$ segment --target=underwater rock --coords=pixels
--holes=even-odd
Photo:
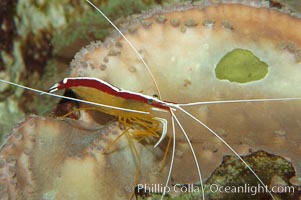
[[[214,171],[207,181],[205,182],[206,194],[207,199],[214,200],[226,200],[230,199],[241,200],[264,199],[266,200],[271,199],[266,189],[273,190],[274,198],[284,200],[293,200],[301,198],[300,187],[289,183],[290,178],[294,177],[295,173],[293,166],[288,160],[279,156],[273,155],[263,151],[258,151],[242,157],[262,179],[263,183],[269,183],[264,187],[259,184],[257,179],[250,173],[248,168],[235,156],[225,156],[221,164]],[[190,192],[173,197],[170,196],[168,199],[179,200],[198,199],[202,198],[198,184],[193,185],[182,185],[176,188],[178,191],[183,190],[191,191]],[[150,199],[148,200],[160,199],[160,195],[153,193],[149,193],[147,197],[142,199]]]
[[[248,168],[235,156],[225,156],[221,165],[215,170],[206,183],[207,186],[215,189],[222,186],[229,186],[233,189],[237,189],[236,191],[227,193],[228,192],[215,192],[208,193],[209,199],[235,199],[240,200],[254,199],[270,199],[271,197],[263,189],[259,190],[260,185],[255,177],[250,173]],[[297,195],[298,187],[290,184],[289,181],[295,174],[294,168],[290,162],[282,157],[270,154],[263,151],[259,151],[242,157],[262,179],[262,181],[268,185],[266,185],[269,190],[273,190],[276,197],[287,200],[295,198],[295,192]],[[280,192],[286,187],[287,187],[287,192]],[[239,186],[244,190],[238,191],[238,186]],[[245,190],[247,187],[249,191]]]

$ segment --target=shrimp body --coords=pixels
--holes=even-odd
[[[131,110],[137,110],[149,113],[148,115],[135,112],[130,112],[122,110],[118,110],[96,106],[92,106],[92,108],[110,115],[116,116],[121,123],[126,127],[135,129],[133,136],[140,140],[145,138],[150,135],[156,138],[161,137],[158,133],[160,129],[160,122],[163,122],[163,131],[161,140],[166,136],[166,125],[163,119],[155,117],[154,110],[164,110],[170,112],[170,106],[169,104],[154,97],[121,89],[118,88],[102,80],[88,77],[81,77],[77,78],[66,78],[60,82],[54,85],[50,88],[50,92],[62,89],[71,89],[82,99],[91,102],[99,103],[99,102],[116,107],[125,108]]]

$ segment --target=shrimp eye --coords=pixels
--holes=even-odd
[[[152,99],[148,99],[147,102],[148,104],[152,104],[154,100]]]
[[[154,99],[155,98],[158,98],[158,95],[157,94],[153,94]]]

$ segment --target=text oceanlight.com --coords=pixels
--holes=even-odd
[[[296,189],[292,186],[274,186],[270,188],[267,186],[263,186],[259,184],[254,186],[255,185],[246,184],[239,186],[225,186],[217,184],[213,184],[209,185],[205,185],[205,191],[209,191],[211,193],[247,193],[251,195],[255,195],[259,193],[267,193],[270,191],[274,193],[294,193],[294,189]],[[173,186],[165,186],[162,184],[138,184],[136,188],[137,192],[152,193],[163,193],[165,189],[166,194],[172,192],[176,193],[197,193],[202,192],[200,185],[190,184],[176,184]]]
[[[259,193],[267,193],[270,191],[274,193],[294,193],[294,189],[296,189],[292,186],[274,186],[270,188],[269,187],[265,185],[265,186],[259,184],[255,186],[253,185],[245,184],[241,186],[226,186],[215,184],[213,184],[209,186],[209,188],[210,192],[215,193],[248,193],[252,195],[255,195]]]

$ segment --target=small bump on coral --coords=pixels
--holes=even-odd
[[[285,47],[290,53],[294,53],[296,50],[296,43],[295,43],[291,41],[289,41],[286,45],[286,47]]]
[[[138,51],[140,55],[141,54],[143,57],[144,51],[143,49],[139,49]]]
[[[90,51],[90,52],[95,50],[96,48],[95,44],[97,43],[93,41],[85,48],[89,51]]]
[[[30,155],[31,151],[31,149],[27,147],[25,147],[23,151],[24,154],[26,155]]]
[[[180,24],[180,20],[178,19],[172,19],[171,18],[170,23],[173,27],[178,27]]]
[[[130,67],[128,68],[129,72],[133,73],[137,71],[135,67],[131,66],[133,67]]]
[[[167,18],[163,15],[157,15],[155,18],[158,23],[163,24],[167,21]]]
[[[299,50],[296,50],[295,55],[296,62],[300,62],[301,60],[301,49],[297,49]]]
[[[190,80],[186,79],[184,81],[184,87],[187,87],[191,85],[192,83]]]
[[[88,63],[88,65],[89,69],[87,70],[94,70],[96,68],[94,64],[92,63]]]
[[[16,167],[14,166],[9,166],[8,170],[8,174],[10,177],[14,177],[16,174]]]
[[[23,139],[23,134],[21,133],[17,133],[14,135],[16,140],[20,140]]]
[[[105,64],[101,64],[100,67],[100,68],[103,72],[107,67]]]
[[[203,22],[203,26],[207,27],[208,28],[213,28],[215,24],[215,22],[213,20],[209,19],[208,19]]]
[[[106,64],[107,63],[109,62],[109,59],[106,55],[103,60]]]
[[[222,23],[222,27],[229,30],[234,30],[234,28],[233,24],[232,24],[228,21],[227,20],[223,20]]]
[[[11,164],[15,164],[16,162],[16,157],[12,155],[9,155],[6,160],[7,163]]]
[[[108,56],[116,56],[121,54],[121,51],[116,49],[111,49],[108,54]]]
[[[99,146],[96,146],[96,151],[102,152],[104,149],[101,145],[97,145]]]
[[[277,45],[279,49],[286,50],[291,53],[294,54],[296,62],[300,62],[301,60],[301,49],[298,48],[296,43],[295,43],[291,41],[287,42],[281,42]]]
[[[123,46],[122,43],[118,41],[118,42],[115,43],[115,47],[120,48],[124,47]]]
[[[197,26],[197,22],[193,19],[188,19],[190,20],[185,21],[185,26],[188,27],[193,27]]]
[[[144,28],[147,28],[151,26],[153,22],[150,20],[141,20],[141,23]]]
[[[35,127],[35,121],[34,120],[30,120],[29,122],[29,126],[32,128]]]
[[[187,29],[185,26],[181,26],[180,31],[183,33],[185,33]]]
[[[138,24],[133,24],[129,26],[128,30],[130,33],[134,33],[138,30],[139,26]]]

